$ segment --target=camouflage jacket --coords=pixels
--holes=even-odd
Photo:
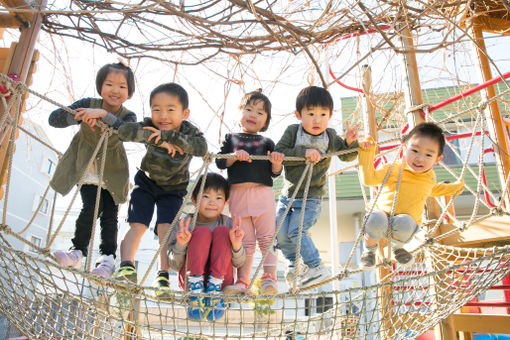
[[[101,135],[101,129],[97,128],[93,131],[87,124],[74,120],[74,116],[62,109],[58,109],[49,114],[49,124],[54,127],[63,128],[71,125],[80,124],[80,129],[73,138],[70,145],[58,164],[50,184],[55,191],[65,195],[76,185],[87,170],[87,166]],[[129,177],[128,162],[125,149],[116,134],[109,136],[103,177],[104,188],[109,191],[117,205],[126,201],[129,187]],[[115,128],[121,126],[127,122],[136,122],[136,115],[122,106],[116,113],[109,113],[102,121]],[[90,98],[85,98],[73,103],[69,108],[74,109],[82,107],[87,108],[102,108],[102,99]],[[102,147],[101,147],[95,159],[97,169],[101,163],[102,155]]]
[[[161,131],[161,139],[157,144],[148,141],[149,136],[154,132],[142,129],[145,127],[155,127],[150,118],[145,118],[143,122],[123,124],[119,129],[119,138],[124,141],[129,141],[145,143],[147,151],[142,161],[140,168],[151,179],[159,186],[165,190],[185,190],[188,184],[190,175],[188,170],[192,156],[204,156],[207,152],[207,144],[202,132],[188,121],[183,120],[179,131],[169,130],[165,131]],[[184,151],[183,155],[176,153],[174,157],[168,154],[166,149],[158,146],[163,142],[167,142],[175,145],[179,147]]]

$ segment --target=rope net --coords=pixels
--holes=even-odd
[[[14,231],[6,222],[5,214],[7,205],[10,181],[8,175],[0,237],[0,312],[25,335],[36,338],[116,339],[121,337],[152,338],[220,338],[231,339],[299,337],[307,338],[384,339],[415,338],[510,274],[510,248],[506,246],[483,249],[465,249],[441,245],[437,242],[448,234],[437,235],[436,229],[447,214],[451,201],[443,207],[443,212],[437,221],[429,221],[425,226],[428,233],[414,249],[416,263],[409,267],[401,268],[391,264],[388,258],[377,265],[390,268],[389,274],[381,278],[378,284],[357,288],[317,292],[313,289],[334,281],[339,282],[362,272],[350,265],[362,235],[360,231],[348,260],[340,274],[303,290],[296,290],[296,278],[289,292],[270,297],[253,295],[225,296],[225,317],[214,322],[188,320],[186,314],[189,298],[196,296],[212,297],[205,294],[194,294],[173,290],[170,297],[163,300],[156,297],[155,289],[144,284],[147,273],[139,286],[112,279],[103,279],[90,274],[90,265],[83,271],[61,267],[54,262],[49,250],[64,221],[54,231],[49,228],[46,247],[39,247],[23,237],[31,222],[22,231]],[[476,196],[472,217],[466,222],[460,222],[450,215],[455,227],[449,234],[459,232],[476,222],[498,214],[508,215],[508,210],[497,196],[505,198],[506,192],[490,192],[496,204],[486,215],[479,215],[478,207],[487,203],[482,198],[481,161],[476,174],[476,188],[466,187]],[[6,167],[10,175],[15,132],[19,121],[21,94],[28,91],[46,100],[47,98],[2,76],[12,94],[9,106],[15,108],[14,118],[3,119],[4,130],[11,125],[9,156]],[[500,97],[494,97],[464,113],[475,111],[476,120],[471,136],[467,160],[476,138],[481,138],[482,149],[485,126],[481,119],[482,106]],[[17,250],[12,247],[12,238],[30,246],[38,255]],[[232,156],[209,154],[205,159],[200,173],[205,173],[212,158]],[[307,187],[313,167],[311,163],[300,180]],[[104,129],[103,137],[98,142],[96,152],[102,148],[112,130]],[[455,178],[462,178],[469,167],[466,160],[460,172],[451,171]],[[330,157],[347,152],[343,151],[324,156]],[[166,237],[176,225],[176,218]],[[254,160],[266,156],[252,156]]]

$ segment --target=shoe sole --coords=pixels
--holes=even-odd
[[[320,275],[319,275],[311,278],[306,281],[300,283],[299,288],[303,289],[314,285],[327,279],[331,277],[330,276],[326,276],[324,277]]]
[[[276,287],[267,287],[269,288],[264,288],[266,289],[261,288],[261,295],[277,295],[278,293],[278,291]]]
[[[227,286],[223,290],[223,294],[226,295],[242,295],[246,294],[246,289],[235,288],[231,288]]]

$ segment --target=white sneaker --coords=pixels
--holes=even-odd
[[[298,277],[302,276],[307,273],[308,269],[307,265],[303,265],[301,261],[297,262],[293,265],[288,266],[285,277],[287,284],[289,287],[293,287],[294,278],[297,276]],[[299,287],[299,279],[298,279],[297,284]]]
[[[313,285],[326,279],[330,277],[332,275],[331,274],[328,268],[321,264],[321,265],[318,266],[313,268],[309,268],[307,272],[299,278],[300,288],[305,288],[309,286]]]
[[[58,263],[63,266],[75,268],[77,269],[81,267],[81,263],[83,258],[83,254],[81,250],[73,249],[75,250],[63,251],[58,251],[54,252],[54,255],[56,259],[57,263]]]
[[[101,255],[96,261],[96,266],[91,272],[92,274],[103,277],[104,278],[109,278],[113,275],[115,267],[114,259],[113,255]]]

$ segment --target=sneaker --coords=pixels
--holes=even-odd
[[[276,275],[274,274],[264,273],[261,278],[260,285],[260,291],[261,295],[275,295],[278,293]]]
[[[238,280],[235,284],[227,286],[223,289],[223,293],[226,295],[239,295],[244,294],[247,292],[248,284],[241,280]]]
[[[188,318],[194,321],[198,321],[204,318],[205,314],[205,297],[199,296],[190,296],[188,300],[189,305],[187,308],[187,312]],[[190,293],[197,294],[204,293],[204,286],[203,281],[199,281],[194,283],[188,281],[188,290]]]
[[[309,270],[303,275],[299,278],[300,289],[301,288],[305,288],[311,286],[324,280],[330,277],[331,275],[329,269],[324,266],[322,264],[318,266],[313,268],[309,268]]]
[[[397,249],[393,249],[393,254],[396,261],[402,265],[406,266],[411,265],[414,261],[413,255],[406,250],[402,248],[395,248]]]
[[[300,264],[296,264],[288,266],[285,277],[287,284],[289,287],[293,287],[294,278],[297,276],[298,278],[303,275],[307,273],[308,269],[308,267]],[[297,282],[297,286],[299,286],[299,279]]]
[[[206,306],[209,307],[206,312],[206,317],[208,321],[213,322],[219,320],[223,317],[225,312],[225,308],[224,299],[220,297],[222,292],[221,287],[221,283],[216,285],[211,282],[208,282],[205,292],[210,294],[210,297],[206,297]]]
[[[107,279],[111,277],[113,275],[115,267],[114,259],[113,255],[101,255],[96,261],[95,267],[91,272],[95,275],[100,276]]]
[[[58,251],[54,252],[54,255],[58,264],[62,265],[62,266],[75,268],[77,269],[81,267],[81,263],[84,256],[81,250],[73,249],[74,250],[64,251]]]
[[[360,267],[363,269],[371,269],[375,267],[376,258],[375,253],[374,251],[366,250],[365,249],[361,256],[360,261]]]
[[[156,297],[162,300],[170,300],[173,298],[173,294],[171,292],[170,283],[169,279],[164,276],[160,275],[159,275],[156,280],[155,284],[156,290]]]
[[[138,280],[138,278],[137,273],[135,268],[131,266],[123,266],[119,268],[119,270],[115,273],[114,277],[117,279],[129,282],[136,284]]]

